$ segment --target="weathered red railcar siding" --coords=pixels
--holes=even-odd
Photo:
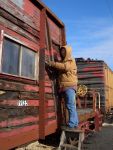
[[[32,18],[30,19],[32,22],[36,30],[40,31],[40,9],[36,7],[38,6],[35,5],[34,6],[30,0],[28,1],[29,0],[24,0],[23,8],[26,13],[26,15],[30,15],[28,16]]]
[[[39,93],[39,88],[37,82],[34,80],[25,79],[8,75],[6,75],[1,73],[0,77],[0,90],[2,90],[3,94],[1,94],[0,99],[0,108],[1,106],[0,113],[0,148],[3,149],[9,149],[11,148],[30,141],[34,139],[39,138],[38,129],[39,131]],[[40,10],[29,1],[28,1],[28,5],[30,6],[34,6],[33,10],[37,11],[38,16],[36,19],[34,18],[28,14],[28,10],[26,10],[25,12],[24,5],[21,8],[17,6],[11,1],[2,1],[0,2],[1,10],[0,8],[1,13],[0,22],[0,30],[4,30],[4,33],[20,41],[26,45],[28,47],[37,52],[39,51],[39,26],[40,20],[39,22],[38,20],[36,25],[33,21],[39,18],[40,14]],[[20,106],[23,99],[27,106]],[[27,1],[26,0],[23,4],[27,3]]]
[[[40,138],[43,138],[47,135],[52,133],[56,131],[57,126],[56,101],[54,89],[53,87],[54,83],[50,78],[45,70],[45,59],[59,59],[59,55],[58,50],[61,45],[65,44],[65,32],[63,23],[43,4],[39,1],[25,0],[16,1],[10,0],[1,0],[0,3],[0,53],[2,58],[4,40],[6,39],[15,40],[15,42],[25,46],[34,52],[36,60],[35,67],[36,74],[35,78],[27,78],[22,76],[14,75],[8,73],[0,72],[0,149],[4,150],[12,148]]]
[[[50,19],[48,18],[49,25],[50,29],[50,32],[52,40],[57,42],[57,44],[60,44],[61,40],[60,37],[61,39],[61,29],[59,29],[57,25]]]
[[[112,96],[111,93],[113,93],[113,89],[112,82],[111,83],[107,81],[112,81],[113,79],[112,72],[110,76],[109,76],[106,74],[113,71],[110,71],[109,67],[106,65],[104,61],[94,60],[92,60],[76,59],[78,71],[79,84],[83,84],[87,86],[89,90],[95,90],[100,93],[100,100],[101,108],[103,111],[107,111],[111,109],[113,106],[112,100]],[[110,95],[109,93],[110,91]]]

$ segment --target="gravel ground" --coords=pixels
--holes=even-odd
[[[44,145],[45,144],[41,144],[37,141],[38,142],[34,142],[26,146],[19,148],[15,149],[18,150],[53,150],[54,148],[55,147]]]
[[[101,131],[100,132],[96,132],[92,135],[87,138],[83,146],[82,150],[113,150],[113,123],[109,124],[107,123],[103,123],[103,126]],[[17,150],[53,150],[57,149],[53,146],[49,146],[42,144],[37,141],[38,142],[35,142],[26,146],[27,147],[24,147],[16,149]],[[50,141],[52,140],[49,140],[49,143],[51,143]]]

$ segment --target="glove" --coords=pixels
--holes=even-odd
[[[55,62],[53,61],[45,61],[45,64],[50,67],[54,67]]]
[[[45,61],[46,66],[52,67],[51,66],[51,62],[49,61]]]

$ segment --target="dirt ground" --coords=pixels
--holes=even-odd
[[[86,139],[83,145],[82,150],[113,150],[113,123],[109,124],[107,123],[103,123],[103,126],[101,131],[100,132],[96,132],[90,136]],[[15,149],[18,150],[56,150],[56,147],[54,145],[53,146],[51,141],[50,139],[49,144],[43,144],[38,142],[38,141],[33,143],[21,148]],[[51,146],[47,146],[47,145],[51,145]]]

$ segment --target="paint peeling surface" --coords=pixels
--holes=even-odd
[[[53,77],[48,72],[45,68],[45,62],[46,58],[50,60],[58,59],[59,55],[59,49],[65,42],[64,24],[44,5],[40,1],[36,0],[0,0],[0,63],[0,83],[0,149],[5,150],[14,148],[24,144],[29,143],[38,139],[45,138],[45,136],[49,135],[55,132],[58,126],[57,117],[56,99],[55,94],[54,88],[55,84]]]

